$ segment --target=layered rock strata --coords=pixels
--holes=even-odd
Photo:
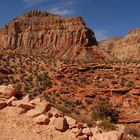
[[[62,17],[48,13],[49,12],[39,11],[31,11],[15,19],[3,28],[0,31],[0,54],[17,54],[40,55],[45,55],[46,57],[66,59],[73,60],[96,60],[96,58],[98,58],[102,60],[112,60],[112,58],[105,53],[102,53],[101,49],[100,49],[96,47],[92,47],[97,45],[97,42],[93,31],[86,27],[86,25],[84,21],[81,17]]]
[[[108,39],[101,42],[99,44],[100,47],[108,52],[113,56],[117,58],[122,61],[139,61],[140,59],[140,54],[139,56],[140,50],[140,28],[136,28],[138,29],[135,29],[129,32],[128,35],[124,36],[125,37],[120,37]]]

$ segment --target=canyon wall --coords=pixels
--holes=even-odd
[[[96,59],[104,61],[105,60],[112,60],[112,58],[105,53],[102,53],[102,50],[97,47],[97,43],[94,32],[88,28],[87,28],[85,23],[83,19],[80,17],[62,17],[48,13],[49,12],[39,11],[31,11],[15,19],[3,28],[0,31],[0,54],[22,54],[35,55],[33,56],[40,55],[44,55],[47,57],[66,59],[73,60],[85,60],[90,61],[95,60],[96,62]]]

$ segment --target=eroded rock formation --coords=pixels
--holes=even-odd
[[[1,54],[13,53],[20,54],[38,55],[42,55],[42,54],[48,57],[52,57],[66,59],[74,60],[79,59],[92,60],[97,58],[94,57],[100,57],[98,58],[103,59],[107,57],[107,59],[113,59],[109,57],[108,58],[107,54],[100,54],[100,49],[98,48],[92,47],[98,44],[97,43],[94,33],[88,28],[86,26],[82,18],[80,17],[72,17],[70,18],[66,17],[62,17],[55,15],[42,11],[31,11],[15,19],[3,28],[0,31],[0,50]],[[97,56],[93,55],[97,54]]]
[[[99,46],[104,49],[108,52],[113,56],[114,56],[119,59],[123,61],[139,61],[140,59],[140,54],[139,56],[140,50],[140,28],[136,28],[138,29],[135,29],[129,32],[128,35],[127,35],[123,37],[117,38],[119,37],[115,38],[108,39],[99,43]]]

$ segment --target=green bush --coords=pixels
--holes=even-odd
[[[109,119],[110,119],[111,122],[116,123],[118,120],[119,116],[119,112],[114,108],[113,107],[111,103],[109,103],[109,99],[105,98],[99,98],[99,101],[98,99],[96,106],[95,104],[94,110],[93,110],[91,115],[93,116],[90,116],[94,119],[98,120]]]
[[[52,86],[53,83],[52,83],[51,79],[48,75],[47,73],[43,73],[38,75],[37,76],[38,81],[42,83],[44,87],[45,86],[49,86],[48,87]]]
[[[105,119],[101,121],[98,125],[100,127],[104,129],[109,131],[110,130],[116,130],[116,126],[110,122],[110,120]]]

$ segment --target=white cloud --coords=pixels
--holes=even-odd
[[[96,38],[98,41],[103,40],[107,38],[108,38],[108,31],[106,30],[94,30]]]
[[[69,1],[65,0],[24,0],[25,4],[25,5],[27,8],[31,8],[35,9],[36,8],[40,8],[47,9],[48,11],[57,15],[68,15],[74,12],[74,8],[75,10],[74,5],[77,3],[73,0]]]
[[[47,8],[48,11],[57,15],[68,15],[72,14],[75,10],[75,4],[76,4],[75,0],[69,0],[71,1],[67,0],[23,0],[25,4],[24,6],[27,8],[37,9],[39,8],[44,10],[44,9],[46,10]]]
[[[65,6],[74,4],[76,2],[73,0],[69,1],[65,0],[23,0],[23,1],[25,5],[30,7],[35,6],[39,6],[40,7],[44,6],[57,5],[55,4],[60,5],[61,5]]]
[[[72,11],[74,10],[71,10],[67,8],[63,8],[63,9],[56,7],[52,9],[51,8],[50,12],[55,14],[58,15],[68,15],[74,12]]]
[[[24,2],[30,5],[34,5],[39,4],[48,0],[24,0]]]
[[[58,3],[56,3],[51,6],[50,5],[49,11],[57,15],[69,15],[75,12],[75,5],[78,4],[74,1],[76,0],[58,0],[60,1],[54,0]]]

